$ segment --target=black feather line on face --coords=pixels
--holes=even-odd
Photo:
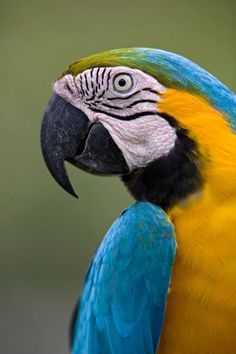
[[[84,93],[83,86],[82,78],[80,75],[79,85],[80,83],[80,89],[82,93],[82,97],[86,96],[85,95],[85,91]],[[75,84],[76,86],[76,81]]]
[[[98,97],[97,95],[97,99],[101,99],[104,95],[106,91],[104,89]]]
[[[86,90],[87,90],[86,94],[88,94],[89,90],[88,80],[87,75],[88,74],[84,73],[85,82],[86,86]]]
[[[168,155],[160,157],[143,168],[138,168],[129,174],[122,177],[122,180],[132,195],[137,200],[148,201],[158,205],[165,210],[169,209],[192,194],[200,191],[203,185],[203,179],[200,171],[201,165],[200,160],[200,156],[196,142],[190,138],[189,138],[187,130],[178,127],[176,120],[172,117],[166,114],[157,113],[167,120],[171,126],[175,126],[177,137],[175,147],[170,151]]]
[[[157,102],[156,100],[148,99],[141,99],[136,101],[135,101],[131,103],[131,104],[126,107],[127,108],[131,108],[141,103],[151,103],[155,104]]]
[[[104,78],[106,70],[106,68],[104,68],[102,74],[102,87],[104,84]]]
[[[97,70],[96,75],[96,84],[100,83],[99,82],[99,76],[100,66]]]
[[[121,120],[127,121],[135,119],[146,116],[154,115],[158,115],[158,113],[154,111],[146,111],[135,113],[131,115],[127,116],[120,116],[120,115],[109,112],[106,112],[100,109],[96,109],[92,107],[90,107],[91,110],[96,113],[106,114],[106,115],[116,119]],[[105,104],[102,105],[105,106]]]
[[[115,97],[110,97],[106,99],[111,100],[125,100],[129,99],[134,96],[138,94],[143,91],[146,91],[157,94],[158,92],[153,90],[149,88],[144,88],[142,89],[137,91],[127,96],[121,97],[123,96]]]

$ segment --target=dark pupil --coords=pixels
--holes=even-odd
[[[126,80],[124,79],[120,79],[118,82],[118,83],[120,87],[124,87],[126,84]]]

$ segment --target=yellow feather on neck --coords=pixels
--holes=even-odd
[[[158,108],[161,112],[165,112],[174,117],[179,124],[179,126],[188,130],[189,137],[196,141],[201,156],[203,161],[203,174],[206,184],[213,188],[218,197],[223,197],[229,194],[232,189],[235,193],[236,179],[236,134],[233,133],[227,119],[218,111],[212,107],[203,99],[197,96],[185,92],[172,89],[168,89],[162,96],[162,100],[158,104]]]
[[[180,203],[168,212],[169,216],[175,226],[178,248],[172,276],[170,292],[168,299],[166,316],[158,354],[181,354],[185,353],[194,354],[205,353],[232,354],[236,352],[235,338],[236,328],[236,216],[236,136],[231,129],[225,117],[207,102],[196,96],[185,92],[169,89],[163,94],[162,99],[158,104],[158,110],[168,114],[176,119],[180,127],[187,129],[190,137],[196,141],[200,155],[200,166],[204,180],[202,192],[189,197],[184,203]]]

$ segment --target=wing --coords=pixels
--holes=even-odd
[[[173,262],[175,257],[176,244],[173,227],[163,210],[152,204],[145,202],[138,202],[128,208],[112,226],[103,240],[91,265],[84,284],[81,299],[77,308],[72,329],[72,354],[78,354],[154,354],[158,346],[161,332]]]

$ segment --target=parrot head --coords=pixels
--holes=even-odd
[[[102,175],[120,175],[133,196],[138,200],[147,200],[159,205],[165,209],[194,193],[198,193],[213,176],[216,169],[220,164],[223,156],[229,155],[228,146],[235,146],[236,112],[236,97],[231,91],[213,76],[189,60],[175,54],[155,49],[132,48],[108,51],[79,60],[68,67],[53,86],[54,93],[49,102],[42,122],[41,137],[42,152],[47,166],[55,180],[69,193],[76,196],[65,169],[65,161],[91,173]]]

